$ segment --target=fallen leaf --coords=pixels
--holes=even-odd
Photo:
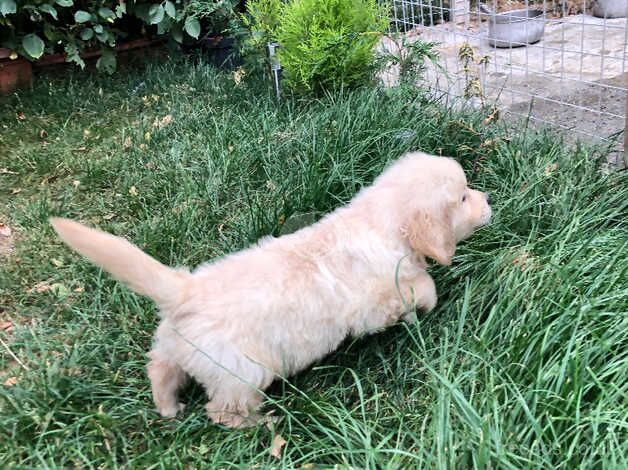
[[[146,141],[150,141],[151,140],[151,136],[150,132],[146,132],[144,136],[144,138]]]
[[[88,150],[88,148],[84,146],[82,146],[78,148],[77,147],[76,151],[83,152],[89,151]]]
[[[139,145],[139,148],[142,150],[146,149],[146,145],[142,143],[142,144]]]
[[[48,135],[47,131],[43,129],[42,128],[39,132],[39,136],[41,139],[45,139]]]
[[[80,185],[80,181],[78,180],[74,180],[73,182],[73,186],[76,188],[78,188]]]
[[[82,293],[84,291],[83,287],[79,287],[81,286],[77,287],[73,290],[73,291],[77,293]]]
[[[552,174],[558,167],[559,166],[555,163],[552,163],[546,167],[544,172],[546,176],[548,176]]]
[[[484,123],[485,125],[495,121],[499,118],[499,109],[496,107],[494,107],[491,113],[484,121]]]
[[[0,168],[0,174],[18,174],[17,172],[11,171],[6,168]]]
[[[4,385],[8,387],[11,387],[17,384],[17,378],[13,376],[11,377],[10,377],[3,382],[3,386]]]
[[[12,231],[10,227],[7,225],[0,223],[0,236],[6,237],[10,237],[12,235]]]
[[[285,439],[280,435],[276,434],[273,439],[273,440],[270,452],[272,456],[278,459],[281,457],[282,448],[286,443]]]
[[[26,118],[25,114],[22,112],[21,112],[16,115],[16,116],[19,121],[24,121]]]
[[[155,120],[152,125],[154,127],[160,129],[171,124],[173,119],[171,115],[167,115],[160,119],[155,117]]]
[[[132,145],[132,140],[130,136],[129,136],[127,137],[126,137],[123,143],[123,148],[125,149],[129,149]]]
[[[236,70],[236,71],[233,72],[233,77],[235,84],[240,84],[241,81],[245,74],[243,67],[241,67]]]
[[[138,192],[135,186],[131,186],[128,191],[130,195],[137,196],[138,194]]]
[[[51,261],[51,262],[54,266],[59,267],[63,266],[63,262],[60,260],[56,258],[52,258]]]
[[[13,326],[13,323],[9,321],[0,321],[0,330],[8,332],[12,330]]]
[[[42,293],[47,291],[51,289],[51,285],[46,281],[42,281],[38,283],[33,287],[28,290],[29,294],[34,292],[38,293]]]

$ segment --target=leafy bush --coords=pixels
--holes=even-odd
[[[377,63],[374,47],[387,25],[387,20],[380,12],[376,0],[293,0],[284,3],[279,0],[254,0],[246,3],[249,16],[247,20],[251,30],[250,44],[259,48],[264,46],[268,40],[275,40],[280,44],[279,55],[286,83],[292,89],[299,92],[315,92],[342,87],[357,87],[372,80]]]
[[[126,39],[167,34],[174,40],[181,43],[187,40],[198,39],[203,29],[208,30],[222,29],[233,14],[233,8],[240,2],[232,0],[152,0],[104,0],[0,0],[0,46],[11,49],[17,54],[32,60],[40,58],[44,53],[64,53],[68,62],[73,62],[82,67],[86,66],[79,53],[89,49],[100,49],[103,53],[97,64],[98,68],[110,72],[115,70],[116,62],[113,50],[119,39]]]

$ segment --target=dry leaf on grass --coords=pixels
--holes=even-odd
[[[156,117],[152,125],[155,128],[160,129],[167,126],[171,124],[173,119],[171,115],[167,114],[169,115],[167,115],[160,119]]]
[[[273,440],[270,452],[272,456],[279,459],[281,456],[282,449],[286,443],[285,439],[279,434],[276,434],[273,439]]]
[[[12,235],[12,231],[10,227],[7,225],[0,223],[0,236],[6,237],[10,237]]]
[[[9,321],[0,321],[0,330],[3,331],[10,332],[13,328],[13,323]]]
[[[239,68],[233,72],[233,79],[236,85],[240,83],[245,74],[245,71],[243,67],[241,67]]]
[[[499,109],[495,106],[491,111],[490,115],[484,120],[484,124],[487,125],[493,122],[498,120],[499,116]]]
[[[544,172],[546,176],[548,176],[552,174],[558,167],[559,166],[555,163],[552,163],[546,167]]]
[[[0,257],[8,256],[12,254],[14,245],[14,239],[12,229],[7,225],[0,223]]]
[[[52,287],[49,283],[48,281],[41,281],[27,291],[29,293],[42,293],[47,291],[51,289]]]
[[[137,196],[138,194],[138,192],[135,186],[131,186],[128,192],[133,196]]]
[[[17,384],[17,378],[13,376],[8,378],[3,382],[3,384],[4,386],[11,387]]]

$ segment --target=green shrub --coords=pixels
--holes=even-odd
[[[279,56],[287,86],[297,92],[319,92],[326,89],[335,89],[342,86],[352,88],[369,83],[373,78],[377,63],[374,47],[387,25],[387,18],[381,14],[376,0],[293,0],[284,3],[278,0],[254,0],[247,3],[251,33],[251,44],[261,47],[270,39],[280,43]]]
[[[0,46],[11,49],[17,54],[32,60],[38,59],[45,53],[64,53],[68,62],[73,62],[81,67],[85,65],[79,53],[86,50],[99,49],[103,52],[97,64],[98,68],[110,72],[115,70],[116,62],[113,50],[119,39],[130,39],[168,34],[174,40],[180,43],[200,37],[202,30],[214,30],[222,28],[233,15],[233,8],[240,2],[232,0],[161,0],[137,0],[0,0]]]

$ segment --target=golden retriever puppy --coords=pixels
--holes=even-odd
[[[279,238],[267,237],[254,246],[214,262],[202,265],[193,271],[164,266],[127,241],[66,219],[52,218],[51,223],[61,238],[70,246],[137,292],[154,300],[159,307],[162,320],[157,330],[147,369],[155,405],[161,415],[172,417],[182,408],[177,399],[177,390],[189,376],[203,384],[208,395],[207,414],[214,422],[235,428],[256,422],[264,391],[276,377],[285,377],[302,370],[332,351],[346,338],[376,331],[401,320],[412,321],[418,308],[427,312],[435,307],[437,300],[435,285],[427,270],[429,258],[443,265],[450,265],[458,242],[489,221],[491,214],[488,196],[467,186],[464,172],[455,160],[418,153],[409,153],[394,163],[347,205],[336,210],[315,224]]]

